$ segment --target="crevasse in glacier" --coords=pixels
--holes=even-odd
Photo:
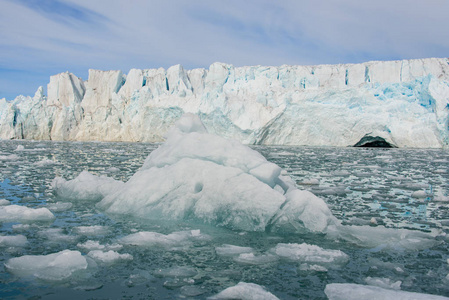
[[[236,139],[246,144],[315,145],[353,146],[366,136],[377,137],[396,147],[446,147],[449,143],[448,127],[449,117],[449,71],[448,58],[431,58],[411,60],[375,62],[356,64],[266,67],[262,66],[238,67],[221,63],[214,63],[207,69],[185,70],[180,64],[166,69],[133,69],[126,75],[119,71],[89,70],[89,79],[85,81],[68,72],[52,76],[47,88],[48,95],[44,96],[43,89],[39,88],[34,97],[19,96],[13,101],[0,100],[0,138],[13,139],[132,141],[160,142],[171,125],[185,113],[198,114],[209,132]]]

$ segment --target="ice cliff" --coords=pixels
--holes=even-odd
[[[198,114],[209,132],[250,144],[315,145],[352,146],[371,139],[383,141],[397,147],[447,147],[449,143],[449,61],[446,57],[425,59],[333,65],[268,67],[261,66],[239,67],[221,63],[214,63],[207,69],[185,70],[180,64],[166,69],[133,69],[126,75],[119,71],[89,70],[89,79],[85,81],[68,72],[51,76],[46,97],[41,86],[33,97],[20,96],[12,101],[0,100],[0,139],[132,141],[160,142],[172,124],[185,112]]]

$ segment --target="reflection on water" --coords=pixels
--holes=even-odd
[[[25,235],[29,244],[19,247],[3,247],[0,256],[0,297],[9,298],[39,296],[45,299],[72,298],[145,298],[168,299],[183,297],[204,299],[242,281],[259,284],[281,299],[325,298],[324,289],[326,284],[340,282],[367,284],[374,278],[381,278],[405,290],[449,296],[446,277],[449,273],[447,239],[445,235],[449,229],[448,195],[449,187],[449,153],[443,150],[371,149],[308,147],[253,147],[271,161],[281,166],[291,175],[301,189],[307,189],[325,200],[336,217],[346,224],[380,226],[414,229],[428,232],[440,230],[440,243],[431,249],[416,251],[365,249],[347,243],[327,239],[319,235],[289,235],[232,231],[189,222],[142,223],[137,220],[112,218],[95,209],[95,203],[83,201],[69,201],[54,197],[50,183],[57,175],[71,180],[84,170],[97,175],[106,175],[122,181],[128,180],[142,164],[147,156],[158,145],[134,143],[109,143],[0,141],[0,198],[16,204],[34,208],[47,206],[57,218],[54,222],[21,224],[17,222],[2,222],[0,235]],[[85,257],[94,245],[133,256],[133,260],[125,259],[110,264],[99,261],[87,273],[63,282],[51,283],[30,278],[17,278],[5,270],[3,263],[14,256],[51,254],[68,249],[80,251]],[[311,244],[327,249],[341,250],[349,256],[349,262],[324,268],[272,257],[271,250],[280,243]],[[176,232],[199,232],[209,237],[202,239],[179,240],[175,247],[160,245],[153,247],[142,247],[120,244],[120,238],[141,231],[150,231],[167,235]],[[233,245],[253,248],[250,256],[218,255],[216,250],[225,245]]]

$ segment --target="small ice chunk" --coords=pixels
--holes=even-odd
[[[35,209],[17,205],[11,205],[7,206],[0,206],[0,221],[5,222],[23,222],[44,221],[51,221],[55,219],[55,216],[46,208],[35,208]]]
[[[429,195],[425,192],[427,191],[420,190],[418,191],[414,191],[411,196],[414,198],[422,199],[423,198],[427,198]]]
[[[388,278],[368,277],[364,279],[366,280],[365,281],[368,285],[377,286],[383,288],[389,289],[400,290],[401,288],[402,281],[394,281]]]
[[[178,232],[174,232],[170,234],[166,235],[160,233],[154,232],[138,232],[124,237],[120,239],[120,242],[124,244],[140,246],[151,247],[159,247],[168,248],[181,247],[190,245],[192,240],[197,239],[202,239],[207,237],[203,235],[192,234],[192,231],[182,231]]]
[[[107,264],[111,264],[120,261],[132,260],[133,256],[127,253],[123,254],[119,254],[118,252],[111,250],[104,252],[100,250],[91,250],[87,255],[97,261],[103,263]]]
[[[110,231],[108,226],[94,225],[92,226],[78,226],[73,228],[74,232],[81,235],[90,236],[105,235],[109,233]]]
[[[40,161],[34,163],[34,165],[39,167],[50,166],[56,164],[56,162],[52,160],[46,159],[44,159]]]
[[[19,160],[19,156],[16,155],[16,154],[13,154],[9,155],[0,155],[0,161],[12,161]]]
[[[319,183],[320,183],[318,179],[305,179],[303,180],[298,182],[298,184],[303,185],[319,185]]]
[[[60,177],[56,177],[52,182],[52,187],[56,194],[60,197],[73,200],[79,200],[98,201],[122,187],[124,183],[109,177],[103,176],[97,176],[83,170],[75,179],[67,181]]]
[[[43,237],[47,239],[51,242],[64,242],[71,243],[77,241],[79,237],[77,236],[65,234],[63,228],[50,228],[43,230],[38,233],[41,237]]]
[[[47,208],[52,211],[55,212],[59,212],[69,210],[73,205],[72,203],[68,202],[57,202],[55,203],[51,203],[47,205]]]
[[[0,206],[4,206],[12,204],[11,203],[11,202],[5,199],[0,199]]]
[[[249,253],[253,252],[253,248],[249,247],[244,247],[227,244],[225,244],[223,245],[215,248],[216,253],[221,256],[234,256],[239,255],[243,253]]]
[[[77,244],[77,247],[88,251],[95,250],[119,250],[124,247],[123,246],[119,244],[116,243],[112,244],[107,244],[103,245],[98,242],[99,241],[87,240],[86,242]]]
[[[88,263],[86,259],[79,251],[63,250],[63,251],[47,255],[27,255],[9,259],[5,264],[6,269],[10,272],[18,276],[33,276],[42,280],[59,281],[70,278],[75,272],[88,269]]]
[[[255,255],[255,254],[251,252],[252,253],[243,253],[234,258],[234,262],[235,261],[239,263],[253,265],[261,265],[268,264],[274,262],[278,260],[278,258],[276,255],[268,254]]]
[[[379,247],[382,249],[394,249],[417,250],[421,250],[429,248],[439,243],[439,241],[435,239],[435,233],[427,233],[414,230],[400,229],[386,228],[383,226],[378,226],[374,227],[370,226],[332,226],[328,228],[327,235],[328,239],[341,239],[362,247],[372,248]]]
[[[325,267],[320,265],[312,264],[303,263],[299,265],[299,270],[304,271],[324,272],[326,272],[329,270]]]
[[[25,231],[30,229],[31,227],[31,225],[29,224],[15,224],[11,226],[14,231]]]
[[[324,249],[318,246],[304,243],[300,244],[288,244],[280,243],[270,251],[277,255],[281,258],[293,261],[304,263],[320,265],[325,266],[339,266],[343,265],[347,263],[349,259],[348,255],[340,250],[334,250]]]
[[[28,242],[26,237],[22,235],[18,235],[14,236],[0,236],[0,247],[24,247],[27,243]]]
[[[154,271],[154,275],[158,277],[172,277],[183,278],[192,277],[196,276],[198,272],[197,272],[195,268],[183,266],[176,266],[178,267],[174,267],[165,269],[158,269]]]
[[[22,145],[18,145],[16,149],[13,151],[21,151],[25,150],[24,146]]]
[[[234,299],[255,300],[272,300],[279,299],[271,293],[267,291],[264,287],[253,283],[240,282],[236,285],[228,288],[222,291],[216,295],[209,298],[210,299]]]
[[[413,300],[417,299],[428,300],[438,300],[449,299],[442,296],[427,294],[394,290],[390,289],[385,289],[380,287],[374,286],[344,283],[333,283],[327,285],[324,291],[327,296],[330,300],[348,300],[371,299],[382,299]]]

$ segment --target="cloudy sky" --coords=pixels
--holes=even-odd
[[[390,60],[449,56],[449,0],[380,0],[372,1],[350,0],[230,0],[224,1],[200,0],[0,0],[0,98],[13,99],[17,94],[32,95],[41,84],[46,88],[50,76],[62,72],[69,71],[82,78],[87,80],[88,68],[127,71],[132,68],[155,68],[181,64],[188,69],[200,67],[206,68],[212,63],[218,61],[240,66],[249,65],[301,65],[355,63],[373,60]]]

